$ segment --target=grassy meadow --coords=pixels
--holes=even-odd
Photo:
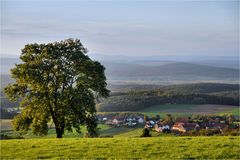
[[[179,116],[180,115],[202,114],[213,114],[230,113],[236,115],[240,114],[239,113],[239,106],[223,105],[205,104],[162,104],[158,105],[154,105],[149,107],[145,109],[139,110],[139,112],[148,113],[162,113],[166,114],[169,113],[173,115]]]
[[[240,118],[240,108],[239,107],[237,108],[225,111],[218,113],[221,115],[227,114],[231,114],[235,116],[236,118],[237,116],[239,120]]]
[[[80,159],[144,159],[239,159],[240,147],[239,145],[240,141],[239,137],[223,137],[217,136],[215,137],[170,137],[148,138],[82,138],[53,139],[36,139],[14,140],[2,140],[1,142],[2,150],[1,159],[34,159],[50,158],[62,159],[60,158],[73,159],[75,158]]]
[[[213,115],[220,115],[231,114],[235,116],[235,118],[239,119],[240,111],[240,110],[239,106],[224,105],[204,104],[160,104],[158,105],[153,105],[146,108],[135,111],[129,111],[117,112],[120,113],[128,113],[126,112],[133,113],[141,113],[151,117],[158,115],[162,118],[168,114],[170,114],[175,117],[179,117],[190,116],[194,114]],[[116,112],[97,112],[101,114],[110,113],[118,113]]]
[[[12,127],[11,126],[11,120],[1,120],[2,129],[1,132],[2,133],[9,136],[15,138],[13,137],[18,137],[20,136],[24,138],[24,139],[37,138],[45,139],[46,138],[55,138],[56,136],[56,132],[54,128],[50,128],[48,132],[48,135],[44,136],[39,136],[35,135],[30,131],[26,133],[24,133],[13,131]],[[100,136],[101,135],[112,135],[117,132],[122,133],[115,129],[115,131],[110,127],[107,125],[99,124],[98,127]],[[64,135],[62,136],[65,138],[80,138],[84,137],[84,133],[86,133],[86,127],[84,126],[81,127],[81,132],[80,134],[73,130],[73,132],[71,132],[65,131]],[[126,132],[127,130],[122,129],[122,132]],[[9,130],[4,130],[4,128],[6,128]]]
[[[138,125],[134,127],[128,127],[124,126],[120,127],[111,127],[107,125],[101,124],[99,124],[98,127],[100,136],[104,136],[123,137],[139,137],[142,133],[143,125]],[[48,135],[44,136],[38,136],[34,135],[30,130],[28,133],[20,135],[20,132],[13,131],[11,124],[11,120],[1,120],[1,133],[2,133],[11,137],[18,137],[20,136],[24,138],[25,139],[39,138],[43,139],[50,138],[54,138],[56,137],[56,133],[54,128],[50,128],[48,132]],[[86,128],[87,127],[83,126],[81,128],[81,133],[79,134],[74,130],[71,132],[65,131],[63,138],[83,138],[85,133],[86,133]],[[153,136],[159,136],[155,133],[153,133]]]
[[[139,110],[138,112],[145,114],[149,116],[154,116],[158,114],[159,115],[163,118],[166,114],[170,114],[174,116],[175,117],[190,116],[194,114],[205,114],[203,115],[210,114],[220,115],[227,114],[231,114],[235,116],[235,117],[239,119],[240,109],[239,111],[239,106],[220,105],[206,104],[202,105],[196,104],[163,104],[159,105],[154,105],[145,109]]]

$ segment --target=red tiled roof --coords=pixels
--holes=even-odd
[[[183,126],[185,128],[192,128],[196,127],[197,124],[195,123],[185,123],[181,122],[177,122],[173,125],[174,127]]]
[[[177,117],[176,120],[178,122],[188,122],[189,118],[187,117]]]

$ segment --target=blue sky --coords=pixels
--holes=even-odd
[[[111,55],[129,55],[133,56],[162,55],[167,56],[172,55],[207,56],[238,56],[238,41],[239,35],[238,30],[239,24],[238,15],[239,5],[238,1],[180,1],[115,1],[45,1],[47,0],[39,1],[1,1],[1,54],[14,55],[19,55],[25,44],[34,42],[43,43],[62,40],[69,38],[79,38],[90,53],[97,53]]]

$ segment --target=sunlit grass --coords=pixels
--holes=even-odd
[[[11,137],[16,137],[20,136],[26,139],[35,138],[55,138],[56,136],[56,132],[54,128],[50,128],[47,135],[45,136],[40,136],[34,135],[31,131],[31,130],[26,133],[16,132],[18,131],[9,130],[1,131],[1,133],[7,135]],[[84,137],[84,135],[87,131],[85,126],[82,126],[81,128],[81,132],[80,134],[78,133],[73,129],[73,132],[71,132],[65,131],[63,137],[66,138],[80,138]],[[108,125],[100,124],[99,124],[98,127],[100,134],[107,132],[105,131],[111,128]]]
[[[216,136],[212,137],[169,137],[147,138],[95,138],[91,139],[81,138],[53,139],[36,139],[14,140],[2,140],[1,143],[2,149],[1,159],[11,159],[16,158],[21,159],[25,158],[30,159],[49,158],[84,159],[134,159],[194,159],[192,158],[201,159],[239,159],[240,148],[239,143],[239,137],[221,137]]]

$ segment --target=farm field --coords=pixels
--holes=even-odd
[[[217,137],[170,137],[148,138],[89,138],[91,139],[83,138],[53,139],[36,139],[14,140],[2,140],[1,142],[2,150],[1,159],[32,159],[50,158],[62,159],[60,158],[73,159],[75,158],[80,159],[126,159],[126,157],[129,159],[239,159],[240,146],[239,145],[240,141],[239,137]]]
[[[237,108],[229,110],[219,113],[220,114],[231,114],[239,117],[240,119],[240,108]]]
[[[190,116],[194,114],[204,114],[202,115],[212,114],[216,115],[231,114],[235,116],[235,117],[239,119],[240,114],[240,110],[239,106],[223,105],[205,104],[206,105],[190,104],[163,104],[159,105],[155,105],[148,107],[144,109],[139,110],[132,112],[134,111],[130,111],[128,112],[135,113],[140,113],[145,114],[149,116],[154,116],[159,115],[163,118],[166,114],[170,114],[175,117]],[[97,112],[100,113],[117,113],[115,112]],[[126,113],[124,112],[118,112],[121,113]]]
[[[99,131],[99,135],[102,136],[124,137],[139,137],[142,133],[143,126],[141,125],[139,125],[135,127],[124,127],[126,126],[118,127],[111,127],[107,125],[101,124],[98,125]],[[11,120],[1,120],[1,133],[13,137],[17,137],[21,135],[17,132],[12,130],[11,124]],[[55,138],[56,136],[56,134],[55,129],[51,128],[51,130],[50,128],[48,134],[49,135],[40,137],[35,135],[30,131],[26,134],[25,134],[21,136],[25,139],[39,138],[42,139],[51,138]],[[64,135],[62,136],[65,138],[82,138],[86,132],[86,128],[82,126],[81,131],[83,133],[79,134],[75,131],[71,132],[65,131]],[[157,136],[158,135],[153,133],[153,135]]]
[[[217,114],[217,115],[221,114],[225,114],[230,113],[236,116],[240,115],[239,114],[239,106],[222,105],[206,104],[202,105],[190,104],[166,104],[162,105],[154,105],[145,109],[139,110],[137,111],[146,114],[150,116],[154,116],[154,115],[158,114],[161,116],[163,116],[169,113],[176,117],[183,116],[189,116],[193,114]]]
[[[6,130],[12,130],[12,126],[11,121],[13,120],[9,119],[1,119],[0,122],[0,127],[1,131]]]

